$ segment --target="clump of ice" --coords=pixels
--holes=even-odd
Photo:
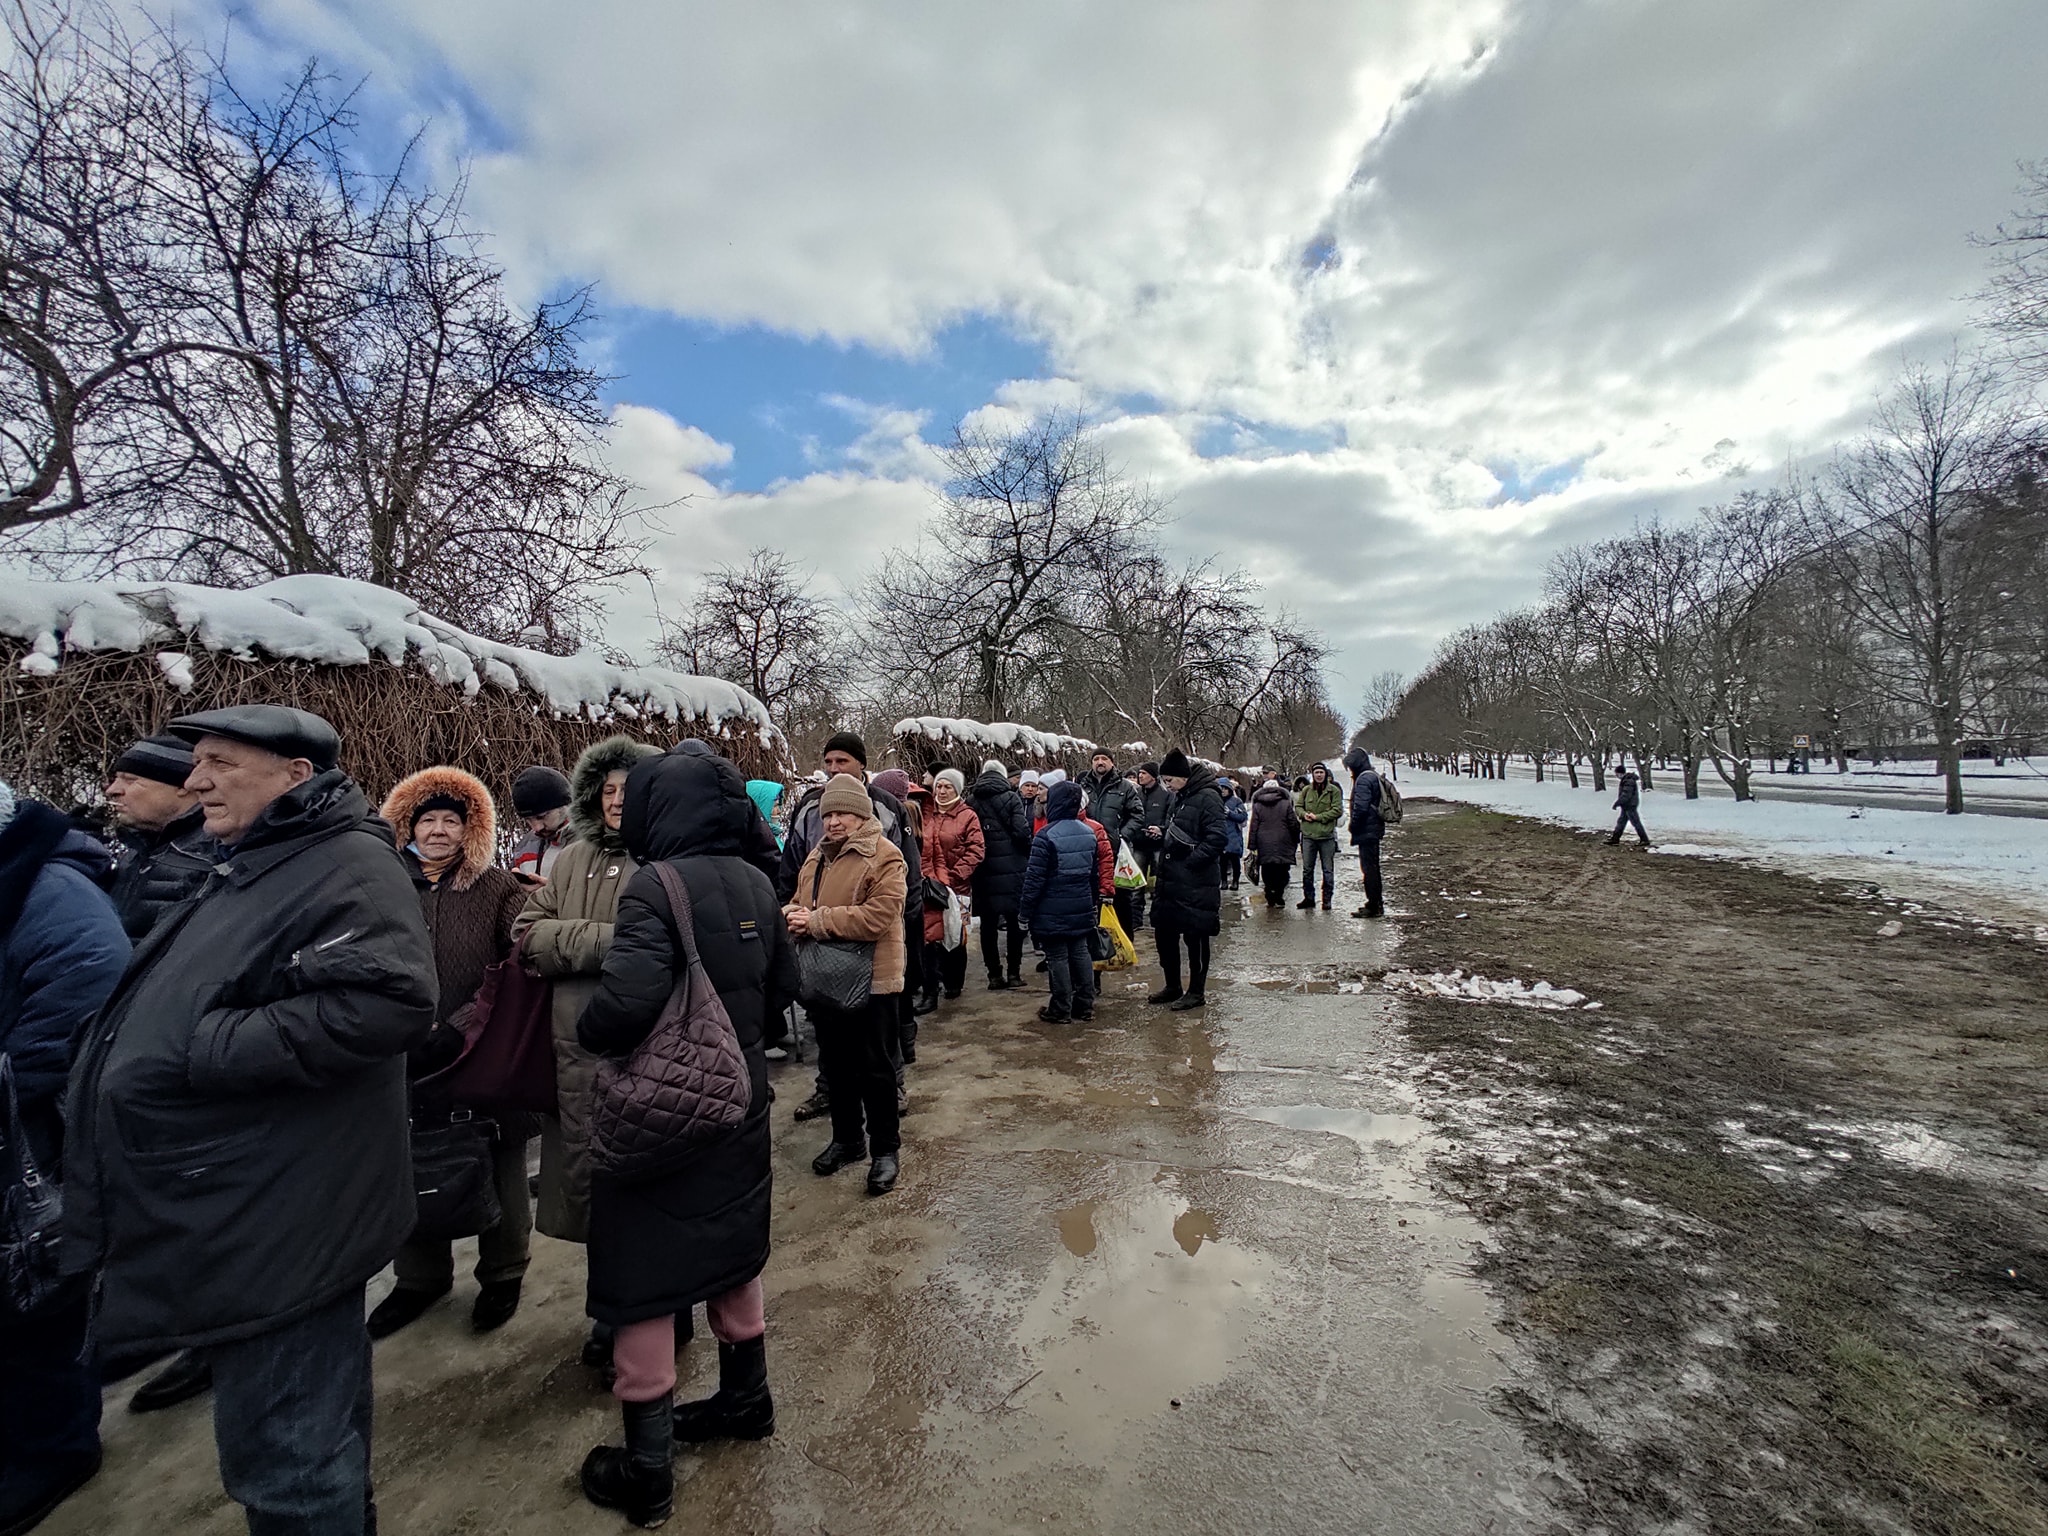
[[[1446,972],[1389,971],[1381,984],[1388,989],[1464,1002],[1495,1003],[1553,1011],[1600,1009],[1601,1004],[1573,989],[1557,987],[1542,979],[1527,985],[1517,978],[1496,981],[1458,969]]]
[[[326,575],[294,575],[240,591],[171,582],[9,582],[0,587],[0,633],[30,644],[19,668],[31,677],[52,675],[66,653],[156,650],[157,663],[171,687],[188,692],[193,685],[189,652],[195,648],[249,660],[257,656],[330,665],[417,664],[437,681],[473,697],[486,685],[537,696],[559,715],[749,723],[766,743],[780,743],[780,734],[762,702],[734,684],[657,667],[618,666],[588,652],[564,657],[484,639],[426,612],[404,594],[372,584]]]

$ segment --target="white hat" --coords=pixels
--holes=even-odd
[[[1038,771],[1026,768],[1021,772],[1019,778],[1020,784],[1037,784],[1041,782],[1041,776]]]
[[[1065,782],[1068,776],[1064,770],[1059,768],[1055,768],[1046,771],[1040,776],[1039,781],[1042,787],[1049,789],[1058,783]]]

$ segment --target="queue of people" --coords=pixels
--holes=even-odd
[[[815,1174],[866,1163],[866,1193],[886,1197],[902,1175],[902,1117],[919,1022],[963,994],[975,928],[991,993],[1022,989],[1026,943],[1042,957],[1047,1025],[1092,1021],[1106,913],[1133,939],[1150,921],[1164,983],[1147,1001],[1179,1012],[1203,1008],[1223,893],[1248,857],[1273,905],[1299,850],[1306,906],[1330,908],[1337,826],[1347,824],[1367,886],[1362,916],[1380,916],[1381,784],[1358,753],[1349,806],[1320,763],[1294,797],[1270,774],[1246,802],[1229,778],[1177,748],[1126,773],[1104,752],[1078,778],[1005,766],[869,774],[865,743],[847,731],[828,739],[813,783],[750,782],[700,740],[662,749],[621,735],[592,744],[569,770],[529,766],[508,787],[523,833],[505,856],[492,789],[456,765],[429,765],[396,784],[376,811],[340,766],[344,744],[327,720],[283,705],[242,705],[183,716],[120,755],[106,789],[118,851],[0,784],[0,1100],[13,1176],[61,1182],[62,1226],[41,1233],[0,1312],[0,1532],[26,1532],[97,1471],[100,1380],[157,1365],[130,1405],[146,1413],[210,1392],[222,1480],[255,1533],[360,1533],[377,1528],[370,1472],[372,1344],[418,1321],[456,1288],[452,1236],[477,1237],[469,1327],[487,1334],[517,1314],[533,1231],[584,1246],[588,1278],[583,1363],[619,1402],[624,1443],[591,1449],[580,1475],[588,1499],[648,1528],[671,1515],[673,1445],[773,1433],[762,1284],[770,1231],[770,1051],[813,1034],[818,1078],[793,1118],[830,1120]],[[470,1103],[459,1072],[492,1022],[489,978],[525,966],[549,983],[538,1050],[554,1086],[545,1113]],[[466,1226],[433,1225],[416,1151],[472,1145],[476,1213]],[[703,1401],[675,1404],[675,1354],[700,1303],[719,1348],[719,1388]],[[389,1264],[396,1284],[365,1314],[366,1287]]]

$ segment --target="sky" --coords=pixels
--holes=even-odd
[[[1172,549],[1243,569],[1330,640],[1332,699],[1347,714],[1377,671],[1415,672],[1446,633],[1537,597],[1552,553],[1654,514],[1681,518],[1852,436],[1899,365],[1965,341],[1986,258],[1970,241],[2012,213],[2021,162],[2048,156],[2037,66],[2048,54],[2048,5],[2030,0],[1256,0],[1162,4],[615,0],[269,0],[231,13],[242,73],[313,52],[354,80],[373,136],[421,135],[423,165],[469,169],[471,209],[523,294],[594,282],[605,317],[591,355],[611,375],[614,461],[662,505],[651,587],[618,594],[606,638],[637,650],[705,570],[762,546],[786,550],[847,596],[888,548],[917,540],[935,511],[933,445],[964,421],[1001,424],[1059,405],[1087,412],[1120,467],[1168,499]]]

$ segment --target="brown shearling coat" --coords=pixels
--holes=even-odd
[[[795,898],[783,912],[809,909],[810,936],[822,939],[862,940],[874,943],[872,994],[880,996],[902,993],[906,963],[904,911],[908,871],[901,852],[883,836],[880,822],[871,816],[830,857],[823,842],[807,854],[798,876]]]

